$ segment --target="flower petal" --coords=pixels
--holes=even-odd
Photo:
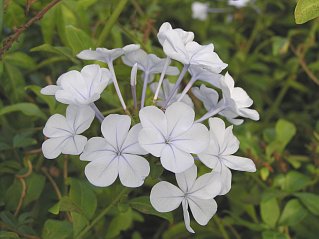
[[[123,154],[119,159],[119,177],[122,184],[127,187],[137,187],[141,186],[144,182],[144,179],[149,175],[150,171],[150,167],[148,161],[144,158],[140,156],[136,155],[128,154]]]
[[[158,131],[151,128],[143,128],[140,132],[138,138],[140,146],[145,150],[153,155],[157,157],[160,157],[163,149],[165,146],[165,140],[162,135]]]
[[[49,159],[53,159],[58,157],[61,153],[61,146],[64,142],[65,141],[65,137],[57,137],[59,138],[54,138],[48,139],[42,143],[42,151],[45,158]]]
[[[220,150],[222,151],[220,153],[224,155],[228,155],[233,154],[238,151],[240,143],[238,139],[236,138],[232,132],[233,126],[230,126],[226,128],[224,135],[224,141],[222,146]]]
[[[167,125],[168,133],[170,138],[173,138],[186,131],[190,129],[194,122],[195,113],[193,109],[184,103],[182,102],[175,102],[166,109],[165,115],[167,119]]]
[[[70,137],[66,140],[65,141],[62,146],[62,150],[61,150],[63,154],[76,155],[78,155],[82,153],[85,146],[87,142],[87,138],[85,136],[79,135],[75,135],[71,137]]]
[[[222,188],[220,193],[219,194],[219,195],[223,195],[227,194],[230,190],[231,188],[232,174],[231,172],[225,165],[221,164],[221,171],[219,172],[222,179],[221,178],[222,184]]]
[[[53,114],[48,120],[43,130],[43,134],[48,137],[67,137],[73,134],[72,130],[67,123],[67,121],[65,117],[59,114]]]
[[[188,193],[193,186],[197,177],[197,168],[195,164],[193,166],[181,173],[179,173],[175,174],[176,180],[178,185],[181,189],[183,192]]]
[[[161,153],[161,158],[160,158],[162,166],[166,169],[172,172],[176,173],[180,173],[186,170],[191,167],[194,163],[194,159],[192,155],[191,154],[181,150],[171,144],[167,144],[163,149]]]
[[[219,148],[219,152],[222,152],[222,147],[224,143],[225,133],[225,125],[224,121],[219,118],[215,117],[209,119],[210,133],[210,138],[216,143],[218,143],[218,145],[215,145]]]
[[[182,202],[183,214],[185,226],[188,231],[192,233],[195,233],[193,229],[191,228],[190,223],[190,216],[188,210],[188,202],[187,200],[183,200]]]
[[[94,119],[95,115],[94,111],[88,106],[82,106],[69,105],[66,110],[66,117],[69,127],[74,130],[72,131],[77,134],[78,134],[82,133],[89,128],[91,124]]]
[[[123,153],[135,154],[140,155],[145,155],[149,153],[141,147],[139,143],[138,138],[139,134],[142,129],[142,125],[140,123],[135,125],[130,129],[121,149]]]
[[[169,212],[174,210],[179,207],[184,197],[183,193],[179,188],[172,184],[165,181],[164,181],[157,183],[152,189],[150,195],[150,201],[152,205],[155,209],[156,210],[160,212]]]
[[[201,199],[194,197],[190,196],[188,200],[188,203],[193,216],[196,221],[201,225],[207,225],[207,224],[212,217],[213,217],[217,210],[217,204],[215,200],[213,199]]]
[[[250,172],[256,172],[256,167],[254,163],[251,159],[248,158],[231,155],[227,155],[229,156],[224,156],[222,157],[223,161],[224,164],[229,168],[234,170]]]
[[[87,161],[92,161],[96,159],[111,158],[113,158],[116,154],[116,149],[107,142],[104,138],[100,137],[94,137],[90,139],[89,139],[86,145],[85,146],[84,150],[80,157],[80,160]]]
[[[212,172],[211,173],[207,173],[201,176],[197,179],[193,185],[193,186],[190,191],[191,196],[193,196],[202,199],[211,199],[218,195],[220,193],[222,185],[220,173]]]
[[[211,144],[208,148],[208,150],[202,153],[198,154],[199,160],[203,163],[208,167],[212,169],[220,171],[220,165],[221,163],[217,155],[211,154],[210,151],[212,146]]]
[[[102,133],[104,137],[114,148],[119,149],[121,148],[127,136],[131,123],[131,119],[128,115],[124,115],[113,114],[106,116],[102,123],[101,128]]]
[[[161,110],[154,106],[148,106],[143,108],[142,108],[139,113],[139,117],[143,128],[150,128],[155,130],[159,132],[164,138],[167,134],[167,121],[165,115],[162,110]]]
[[[56,92],[61,89],[61,87],[56,85],[49,85],[41,89],[40,93],[44,95],[55,95]]]
[[[191,153],[195,153],[197,154],[204,151],[207,147],[209,143],[209,132],[205,125],[198,123],[192,125],[190,129],[189,129],[184,133],[181,134],[172,141],[172,144],[184,151],[187,152]]]
[[[85,168],[85,174],[90,183],[91,183],[96,186],[103,187],[109,186],[109,185],[113,184],[117,177],[119,168],[118,165],[118,159],[115,155],[114,157],[104,158],[94,160],[87,164]]]

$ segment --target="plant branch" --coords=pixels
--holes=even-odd
[[[309,68],[306,63],[303,55],[298,52],[292,45],[291,48],[291,49],[296,56],[297,56],[298,60],[299,63],[302,68],[308,76],[315,84],[319,85],[319,80]]]
[[[4,40],[2,49],[1,47],[0,50],[0,59],[5,52],[10,49],[13,43],[18,40],[19,36],[34,23],[40,20],[44,15],[46,13],[53,7],[62,0],[53,0],[48,4],[32,18],[24,24],[17,28],[13,34],[12,34]]]

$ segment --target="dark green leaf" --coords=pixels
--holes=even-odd
[[[319,216],[319,196],[312,193],[295,193],[294,195],[299,198],[299,199],[306,208],[313,214],[317,216]]]
[[[72,237],[72,226],[69,222],[65,221],[61,221],[49,219],[45,222],[42,233],[42,238],[45,239],[68,239]]]
[[[306,217],[308,212],[307,211],[300,203],[299,200],[295,199],[291,199],[293,200],[288,201],[283,210],[282,214],[280,218],[279,223],[281,225],[293,226],[297,224],[301,221]]]
[[[160,213],[155,210],[150,203],[150,200],[148,196],[141,196],[143,197],[139,197],[132,199],[129,203],[129,205],[133,208],[143,213],[148,214],[154,215],[165,219],[169,221],[171,223],[173,223],[173,217],[171,213]]]
[[[32,103],[19,103],[4,107],[1,109],[0,110],[0,116],[3,115],[14,112],[20,112],[28,116],[32,116],[44,119],[47,119],[46,115],[40,110],[38,106]]]

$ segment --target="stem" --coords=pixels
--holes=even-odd
[[[180,84],[188,69],[190,65],[189,64],[185,64],[183,68],[181,73],[180,73],[179,77],[176,82],[171,92],[170,93],[169,97],[167,98],[164,104],[164,108],[168,108],[167,107],[170,101],[173,97],[176,91],[177,91]]]
[[[108,64],[109,69],[112,75],[113,82],[116,90],[116,92],[118,96],[122,106],[125,112],[126,110],[126,106],[120,90],[116,77],[113,65],[113,62],[111,61],[109,61]]]
[[[125,194],[127,192],[127,188],[124,188],[118,195],[111,203],[110,205],[103,210],[102,211],[92,222],[91,224],[90,224],[79,233],[79,234],[75,237],[79,239],[81,238],[97,223],[105,216],[116,203],[120,200],[124,193]]]
[[[102,123],[104,119],[105,118],[101,112],[94,103],[90,103],[92,104],[89,104],[92,109],[94,110],[96,118]]]
[[[184,89],[177,101],[178,101],[178,102],[182,100],[183,98],[193,85],[196,81],[197,79],[196,77],[192,77],[191,79]]]
[[[145,103],[145,99],[147,87],[149,76],[149,72],[145,72],[144,77],[143,87],[141,101],[141,109],[143,108]]]
[[[165,76],[166,72],[170,62],[170,58],[168,57],[167,57],[162,71],[161,74],[157,88],[154,96],[153,101],[155,103],[158,97],[159,92]]]
[[[120,0],[117,5],[112,14],[108,20],[105,24],[103,29],[99,37],[97,42],[97,46],[103,45],[110,32],[111,31],[113,26],[117,21],[118,18],[126,5],[128,1],[129,0]]]
[[[34,23],[40,20],[44,15],[46,13],[53,7],[62,0],[53,0],[48,4],[32,18],[27,22],[16,29],[15,32],[4,40],[3,46],[0,50],[0,59],[4,53],[9,49],[10,49],[12,45],[19,37],[22,33]]]
[[[222,106],[221,104],[221,106],[214,109],[212,109],[205,114],[199,119],[195,121],[195,123],[199,123],[209,118],[214,116],[226,108],[227,108],[227,106],[223,104]]]

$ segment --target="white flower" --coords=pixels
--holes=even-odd
[[[223,94],[223,99],[226,109],[220,112],[219,114],[227,118],[228,121],[236,125],[240,124],[244,121],[241,119],[234,119],[239,116],[250,119],[255,120],[259,120],[259,115],[257,111],[249,108],[253,103],[253,101],[248,95],[245,90],[239,87],[234,87],[234,81],[228,72],[227,72],[224,78],[221,82],[222,82],[221,87]]]
[[[214,45],[212,44],[205,45],[201,45],[193,41],[189,42],[185,45],[182,39],[177,33],[173,31],[169,31],[166,35],[166,40],[164,41],[163,48],[164,51],[167,56],[180,62],[186,65],[196,65],[206,69],[207,70],[215,73],[219,73],[228,66],[224,63],[214,51]]]
[[[186,44],[189,42],[193,41],[194,37],[194,33],[185,31],[183,29],[177,28],[173,29],[170,23],[166,22],[162,24],[157,35],[159,41],[162,46],[167,38],[167,34],[168,34],[172,31],[176,33],[185,45]]]
[[[218,174],[212,173],[205,174],[196,179],[197,175],[197,167],[194,165],[184,172],[176,174],[176,180],[179,188],[172,184],[164,181],[158,183],[151,189],[150,200],[152,205],[158,212],[169,212],[174,210],[182,204],[184,218],[186,229],[190,232],[194,233],[194,230],[190,226],[190,216],[188,210],[189,206],[195,220],[201,225],[206,225],[216,212],[217,210],[217,203],[213,198],[220,193],[221,187],[220,177]]]
[[[144,50],[140,49],[133,51],[126,54],[122,57],[123,62],[127,65],[133,67],[136,62],[138,64],[138,68],[144,72],[150,74],[157,74],[162,72],[165,64],[166,59],[162,59],[153,54],[147,54]],[[177,67],[168,66],[166,73],[168,75],[178,75],[179,71]]]
[[[217,108],[218,101],[219,97],[218,93],[213,89],[209,88],[202,84],[200,87],[194,87],[192,88],[192,92],[198,99],[202,101],[206,110],[208,111],[212,109]]]
[[[136,124],[130,130],[131,118],[126,115],[119,115],[113,114],[106,117],[102,123],[101,130],[104,137],[94,137],[90,139],[85,147],[84,152],[81,154],[80,159],[86,161],[91,161],[85,168],[85,174],[88,179],[93,185],[103,187],[111,185],[115,181],[118,176],[122,184],[127,187],[138,187],[142,185],[145,178],[149,175],[150,169],[148,161],[139,155],[144,155],[148,153],[140,147],[138,141],[138,135],[141,129],[141,124]]]
[[[86,105],[92,103],[100,98],[100,94],[101,94],[108,84],[110,79],[110,74],[108,69],[104,68],[100,68],[99,65],[94,64],[85,66],[80,72],[75,70],[70,71],[61,75],[57,81],[57,85],[51,85],[44,87],[41,91],[42,94],[49,95],[55,95],[56,100],[60,102],[65,104]]]
[[[163,82],[161,89],[159,92],[158,96],[159,100],[157,101],[157,105],[160,107],[164,107],[164,104],[168,97],[174,86],[174,84],[169,82],[166,78]],[[191,99],[188,95],[185,95],[181,101],[182,102],[188,105],[193,108],[194,108],[194,105]],[[169,105],[177,101],[181,94],[177,94],[177,91],[172,98],[169,104]],[[158,85],[158,82],[155,82],[150,85],[150,87],[151,91],[155,93],[156,90]]]
[[[231,186],[231,173],[229,168],[235,170],[251,172],[256,172],[256,167],[252,160],[244,157],[235,156],[231,155],[238,151],[239,147],[239,142],[237,138],[233,135],[232,130],[233,126],[230,126],[225,129],[225,125],[224,121],[218,118],[209,118],[210,134],[210,141],[209,145],[206,150],[198,155],[199,159],[208,167],[213,169],[214,172],[218,172],[222,175],[223,179],[223,185],[221,194],[226,194],[230,190]]]
[[[194,19],[198,19],[203,21],[207,19],[209,7],[209,4],[207,3],[197,2],[193,2],[192,5],[192,18]]]
[[[105,48],[96,48],[96,50],[84,50],[77,54],[77,57],[84,60],[95,60],[107,63],[112,62],[119,57],[126,53],[139,49],[141,47],[138,45],[132,44],[126,46],[122,48],[109,49]]]
[[[175,102],[167,108],[166,113],[154,106],[149,106],[140,110],[139,115],[141,123],[143,127],[139,135],[139,143],[143,148],[154,156],[159,157],[164,168],[175,173],[180,173],[191,167],[194,163],[194,159],[191,153],[200,153],[207,147],[209,139],[208,130],[204,124],[194,123],[195,112],[191,107],[181,102]]]
[[[228,5],[233,6],[239,8],[245,7],[250,1],[251,0],[228,0]]]
[[[64,115],[56,114],[52,115],[48,120],[43,130],[43,134],[47,137],[49,137],[42,145],[42,149],[43,153],[46,158],[51,159],[58,157],[61,153],[66,154],[74,155],[78,155],[82,152],[87,140],[86,136],[79,135],[89,128],[94,118],[95,114],[93,110],[87,106],[78,107],[80,106],[68,105],[66,112],[66,117],[62,116]]]
[[[221,82],[223,79],[223,75],[217,73],[221,73],[219,72],[212,72],[205,69],[199,66],[194,65],[189,67],[189,72],[192,76],[192,78],[194,81],[193,83],[198,80],[200,80],[208,83],[215,87],[220,88]]]

